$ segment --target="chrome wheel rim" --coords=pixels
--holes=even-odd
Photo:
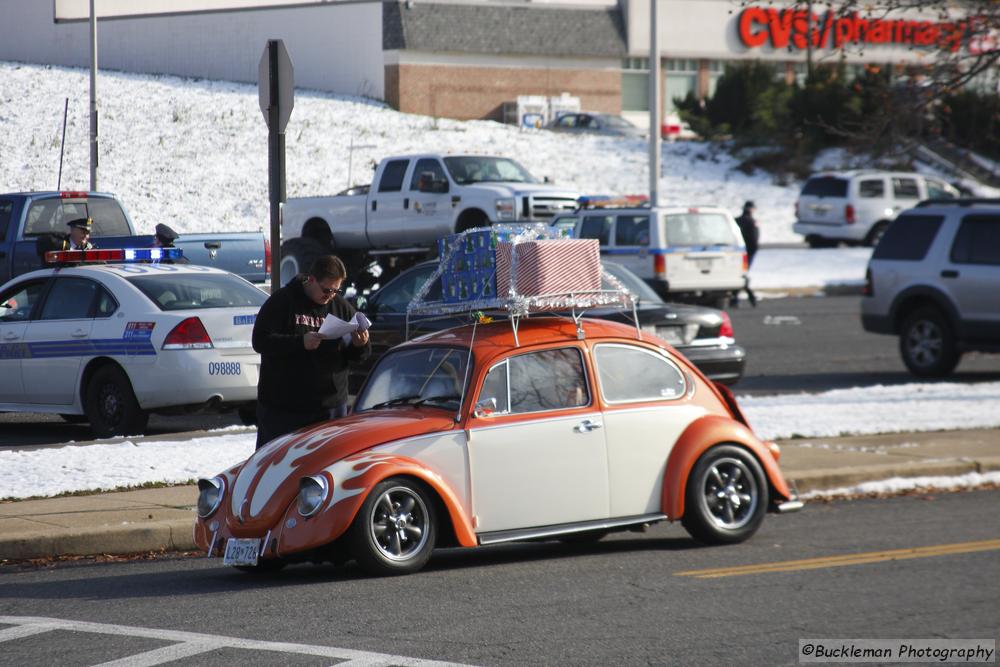
[[[373,505],[368,524],[372,541],[384,558],[397,562],[406,561],[421,552],[427,542],[428,536],[428,512],[425,503],[411,488],[401,486],[388,489],[382,493]]]
[[[906,334],[906,346],[911,359],[916,364],[920,366],[931,366],[940,358],[943,347],[943,336],[941,330],[935,323],[928,320],[920,320],[913,325]]]
[[[741,528],[749,523],[755,514],[759,500],[759,491],[756,478],[744,461],[736,458],[726,457],[717,460],[709,467],[704,476],[702,486],[704,503],[712,520],[718,527],[731,530]]]

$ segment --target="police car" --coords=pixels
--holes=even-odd
[[[58,413],[69,421],[88,421],[97,437],[143,432],[150,413],[239,410],[247,416],[255,401],[260,359],[250,346],[253,323],[266,294],[248,282],[226,271],[201,266],[167,263],[181,254],[177,249],[149,248],[48,252],[46,258],[53,267],[21,275],[0,287],[0,410]]]

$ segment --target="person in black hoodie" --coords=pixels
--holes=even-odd
[[[347,387],[348,363],[366,358],[371,352],[368,331],[352,333],[349,345],[338,339],[326,339],[317,332],[328,313],[346,321],[352,319],[356,311],[339,293],[346,276],[345,265],[336,256],[322,256],[315,261],[307,274],[298,275],[268,298],[257,315],[252,336],[252,347],[262,356],[258,389],[257,412],[258,429],[256,447],[260,448],[272,439],[313,423],[347,415]]]

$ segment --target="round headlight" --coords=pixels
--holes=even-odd
[[[198,480],[199,495],[197,505],[197,512],[199,517],[206,518],[216,511],[220,504],[224,496],[225,484],[224,478],[218,476],[211,479],[207,479],[203,478]]]
[[[316,475],[300,479],[300,488],[298,498],[298,511],[304,517],[310,516],[319,510],[325,501],[328,494],[329,486],[326,478],[322,475]]]

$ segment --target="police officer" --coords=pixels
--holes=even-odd
[[[77,218],[67,222],[69,229],[69,233],[64,239],[61,250],[90,250],[96,248],[89,240],[93,223],[92,218]]]
[[[160,223],[155,226],[154,239],[152,245],[153,247],[168,248],[175,248],[174,242],[180,237],[172,228],[165,224]],[[163,260],[164,263],[188,264],[189,260],[183,256],[175,259]]]

